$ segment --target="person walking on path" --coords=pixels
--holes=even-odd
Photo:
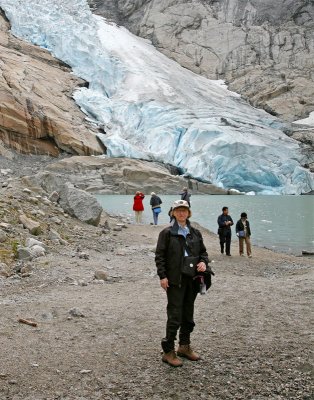
[[[158,223],[158,216],[161,211],[161,209],[160,205],[162,204],[162,200],[155,194],[157,193],[152,192],[151,195],[150,204],[152,208],[154,225],[157,225]]]
[[[191,206],[191,204],[190,199],[191,195],[188,191],[188,188],[186,187],[184,187],[181,194],[180,193],[181,197],[181,200],[184,200],[188,202],[189,206],[190,208]]]
[[[251,233],[250,224],[248,220],[247,219],[247,213],[243,212],[241,214],[241,218],[237,221],[236,226],[236,233],[239,239],[239,250],[240,256],[244,256],[244,241],[246,244],[246,249],[248,257],[250,258],[252,257],[251,250],[251,246],[250,239]]]
[[[186,260],[194,259],[194,265],[188,263],[188,267],[193,266],[196,275],[203,274],[207,290],[210,285],[210,281],[212,272],[208,265],[209,261],[207,252],[200,231],[192,227],[189,221],[191,215],[191,211],[187,202],[183,200],[178,200],[173,203],[172,212],[174,219],[173,224],[167,227],[160,232],[156,249],[155,258],[156,265],[161,287],[165,290],[167,297],[167,313],[166,336],[162,339],[161,344],[163,351],[162,361],[163,361],[174,367],[182,366],[182,360],[178,357],[184,357],[192,361],[196,361],[200,359],[199,355],[193,351],[190,345],[190,336],[195,325],[194,320],[194,304],[197,294],[200,290],[200,284],[195,277],[185,275],[183,267]],[[175,353],[175,341],[177,333],[179,329],[179,347]]]
[[[142,222],[142,214],[144,210],[143,201],[143,200],[145,197],[145,196],[142,192],[138,191],[137,191],[134,197],[133,208],[134,213],[135,211],[135,223],[137,224],[141,224]]]
[[[222,213],[218,218],[217,222],[219,227],[218,230],[219,239],[220,243],[221,253],[222,255],[224,252],[224,248],[225,246],[225,251],[227,256],[231,256],[230,250],[231,244],[231,227],[234,223],[231,217],[228,213],[229,212],[228,207],[224,206],[222,209]]]

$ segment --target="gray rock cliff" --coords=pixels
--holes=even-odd
[[[188,69],[212,79],[222,78],[228,82],[230,89],[239,93],[252,104],[288,121],[306,117],[314,108],[314,2],[309,0],[137,0],[88,0],[94,11],[128,28],[137,35],[150,39],[156,48]]]

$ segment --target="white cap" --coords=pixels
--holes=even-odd
[[[180,207],[184,207],[188,209],[190,209],[189,203],[187,201],[183,200],[177,200],[173,203],[172,207],[172,211],[173,210]]]

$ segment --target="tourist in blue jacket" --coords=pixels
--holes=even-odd
[[[155,192],[152,192],[151,195],[150,204],[152,208],[153,215],[154,225],[157,225],[158,223],[158,216],[161,211],[161,207],[160,206],[162,203],[162,201],[159,196],[157,196]]]

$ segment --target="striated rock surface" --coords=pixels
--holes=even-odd
[[[314,1],[298,0],[215,0],[210,1],[192,0],[88,0],[94,11],[125,26],[135,33],[150,40],[159,50],[185,67],[197,73],[213,79],[220,78],[225,79],[229,84],[229,88],[239,93],[252,104],[288,121],[292,121],[307,116],[314,108]]]
[[[93,130],[84,120],[85,116],[78,108],[71,96],[76,87],[85,83],[71,74],[71,70],[62,63],[54,58],[46,51],[16,38],[9,34],[9,25],[0,9],[0,51],[1,55],[0,66],[0,142],[22,153],[43,154],[56,156],[62,151],[80,155],[103,154],[103,146],[99,143]]]
[[[186,186],[196,194],[227,194],[228,191],[217,187],[211,184],[199,182],[193,179],[185,179],[184,177],[172,175],[166,167],[160,164],[146,161],[123,158],[109,158],[81,156],[75,156],[57,162],[46,167],[46,171],[38,174],[33,177],[25,177],[23,182],[30,186],[39,185],[44,188],[48,193],[54,190],[60,191],[65,182],[70,182],[77,188],[90,192],[102,194],[133,194],[137,190],[142,190],[146,193],[154,192],[169,194],[178,194]]]

